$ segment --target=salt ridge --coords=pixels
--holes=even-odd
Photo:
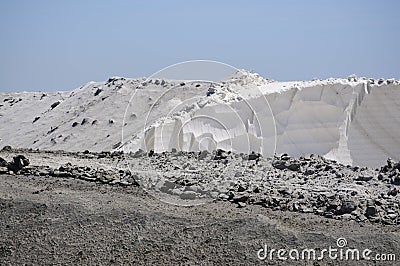
[[[114,77],[105,82],[92,82],[70,92],[44,93],[0,93],[0,145],[10,145],[21,148],[36,148],[52,150],[82,151],[86,149],[94,151],[110,150],[135,151],[139,149],[161,152],[174,149],[190,151],[222,149],[238,152],[258,152],[270,157],[274,152],[300,156],[313,153],[347,164],[375,167],[384,163],[388,157],[399,160],[400,140],[400,107],[398,101],[400,81],[394,80],[358,78],[353,75],[345,79],[336,79],[284,82],[271,81],[253,73],[241,72],[229,79],[212,85],[214,93],[207,98],[206,94],[211,85],[203,82],[155,79],[130,79]]]

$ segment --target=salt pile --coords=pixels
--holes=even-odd
[[[105,82],[91,82],[70,92],[36,93],[0,93],[0,146],[10,145],[14,147],[53,150],[78,151],[88,150],[95,151],[119,150],[126,152],[133,152],[139,149],[158,152],[176,150],[193,151],[222,149],[239,153],[261,153],[265,158],[277,153],[286,153],[292,156],[315,154],[346,164],[375,167],[383,165],[388,157],[400,161],[400,106],[397,102],[400,84],[398,80],[376,80],[351,76],[346,79],[333,79],[292,82],[277,82],[265,79],[254,73],[242,72],[224,81],[212,83],[200,81],[154,79],[130,79],[115,77]]]

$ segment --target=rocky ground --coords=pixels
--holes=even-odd
[[[336,238],[345,237],[352,248],[374,248],[375,252],[399,253],[400,195],[400,163],[388,160],[387,164],[377,169],[361,168],[343,165],[314,155],[297,158],[292,158],[284,154],[270,158],[263,158],[257,154],[234,154],[220,150],[213,153],[175,152],[159,154],[140,152],[128,154],[104,152],[100,153],[85,152],[71,153],[59,151],[16,150],[6,146],[0,153],[0,264],[11,265],[36,264],[125,264],[146,265],[163,264],[204,265],[221,264],[240,265],[244,264],[295,265],[369,265],[367,261],[356,262],[325,260],[321,262],[311,261],[260,261],[257,257],[257,252],[265,244],[279,248],[312,248],[336,244]]]

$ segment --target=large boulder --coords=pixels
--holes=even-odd
[[[29,159],[28,159],[23,155],[18,155],[14,157],[13,156],[13,161],[9,163],[7,167],[8,167],[9,170],[14,172],[15,173],[19,172],[20,170],[29,165]]]

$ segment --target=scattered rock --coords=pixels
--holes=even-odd
[[[184,191],[184,192],[180,194],[180,198],[186,200],[192,200],[196,199],[197,195],[197,193],[193,191]]]
[[[215,155],[213,159],[215,160],[219,160],[226,159],[227,157],[227,155],[225,151],[221,149],[217,149],[215,153]]]
[[[5,145],[2,149],[2,151],[9,152],[13,151],[12,150],[12,147],[8,145],[6,147]]]
[[[53,109],[58,106],[61,102],[59,101],[54,102],[51,106],[51,109]]]
[[[282,161],[281,161],[277,160],[279,161],[274,161],[272,164],[272,166],[280,170],[283,170],[287,168],[286,163]]]
[[[29,165],[29,159],[28,159],[23,155],[18,155],[14,157],[13,156],[13,161],[9,163],[8,164],[8,170],[9,170],[15,173],[19,172],[20,170],[24,168],[24,167]]]
[[[139,150],[134,153],[135,154],[130,155],[130,157],[135,158],[139,158],[144,156],[147,154],[141,149],[139,149]]]
[[[38,117],[35,117],[32,123],[32,124],[39,120],[40,119],[39,115]]]
[[[290,164],[287,168],[292,171],[300,171],[301,167],[300,164],[296,163],[291,163],[293,164]]]
[[[8,165],[7,161],[4,159],[0,157],[0,167],[7,167]]]
[[[206,159],[209,154],[209,152],[205,150],[204,150],[200,152],[199,153],[198,160],[202,160]]]
[[[340,211],[343,214],[349,214],[353,212],[355,209],[356,211],[357,206],[356,206],[355,202],[351,201],[347,200],[349,201],[343,201],[341,206]]]
[[[208,97],[215,93],[215,89],[211,87],[209,88],[208,89],[208,90],[206,94],[207,98]]]
[[[246,191],[246,188],[241,185],[240,184],[237,190],[238,192],[242,192]]]
[[[358,177],[355,179],[358,181],[362,181],[366,182],[372,180],[374,177],[374,173],[370,171],[368,172],[364,172],[360,173]]]
[[[313,168],[307,168],[305,172],[303,173],[306,175],[313,175],[315,173],[315,169]]]
[[[256,153],[253,151],[252,153],[248,155],[246,159],[249,160],[259,160],[260,157],[261,159],[262,155],[260,153]]]
[[[98,87],[94,94],[94,96],[97,96],[103,91],[99,88]]]
[[[375,206],[369,205],[371,206],[367,206],[365,213],[365,214],[367,217],[371,217],[376,216],[377,212],[377,210]]]
[[[139,184],[147,188],[156,187],[159,193],[167,193],[178,198],[186,200],[192,200],[200,197],[216,199],[232,202],[242,208],[248,205],[257,205],[274,210],[289,211],[308,213],[336,219],[347,219],[361,222],[366,220],[388,224],[396,224],[400,213],[398,204],[399,190],[395,185],[400,165],[391,160],[382,168],[377,170],[341,165],[318,156],[308,156],[297,158],[283,155],[265,159],[257,156],[252,158],[243,154],[236,154],[220,150],[214,151],[211,157],[207,151],[197,152],[186,152],[178,151],[159,153],[139,151],[127,154],[128,159],[138,162],[138,173],[133,175],[130,171],[120,170],[108,170],[74,166],[70,164],[54,169],[48,167],[26,166],[22,157],[11,163],[18,166],[14,169],[18,175],[45,176],[51,176],[59,178],[75,178],[91,182],[127,187]],[[125,157],[122,153],[101,152],[99,153],[86,151],[74,154],[82,158],[100,158],[102,163],[112,160],[119,164]],[[143,179],[142,172],[145,176],[147,169],[143,163],[147,165],[150,161],[152,169],[165,173],[164,181],[156,180],[152,184]],[[7,161],[0,159],[0,173],[6,173],[10,172]],[[258,164],[242,161],[245,159],[259,160]],[[363,181],[379,175],[383,176],[370,182]],[[229,167],[223,166],[224,161],[229,161]],[[365,189],[373,188],[369,193],[365,193]]]
[[[394,175],[391,179],[391,184],[396,185],[400,185],[400,175]]]
[[[244,203],[248,201],[249,197],[248,195],[236,195],[238,196],[234,196],[232,200],[232,201],[236,203],[240,202],[244,202]]]
[[[398,193],[398,192],[397,188],[394,188],[388,191],[388,195],[391,196],[395,197]]]

